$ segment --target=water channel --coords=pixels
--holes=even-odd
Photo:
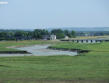
[[[35,45],[33,46],[23,47],[17,48],[15,49],[26,51],[32,54],[32,55],[39,56],[46,56],[59,55],[66,55],[73,56],[77,55],[77,52],[66,51],[56,50],[49,49],[47,48],[51,45]]]
[[[15,54],[0,54],[1,57],[14,56],[52,56],[56,55],[54,56],[59,55],[64,55],[75,56],[79,53],[75,52],[67,51],[55,50],[49,49],[47,48],[51,45],[33,45],[33,46],[19,47],[13,49],[15,49],[23,51],[27,51],[28,53],[32,53],[30,54],[19,54],[21,53],[17,54],[19,53]]]

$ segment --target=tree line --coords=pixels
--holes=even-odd
[[[36,29],[33,31],[25,31],[21,30],[11,31],[12,30],[8,31],[4,31],[6,30],[0,31],[0,40],[31,40],[35,39],[33,40],[43,39],[43,35],[44,36],[48,35],[46,36],[55,35],[56,35],[57,39],[60,39],[65,37],[66,36],[71,37],[75,37],[75,32],[73,31],[64,30],[60,29],[54,29],[50,31],[43,29]]]

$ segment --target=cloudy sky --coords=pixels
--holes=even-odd
[[[8,2],[8,4],[0,4],[0,29],[33,29],[38,28],[55,27],[109,27],[109,0],[0,0],[0,2],[4,2],[2,1]]]

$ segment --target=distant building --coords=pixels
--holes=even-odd
[[[42,38],[44,40],[50,40],[50,36],[48,35],[43,35]]]
[[[91,36],[90,35],[89,33],[85,33],[86,38],[87,36]]]
[[[56,40],[56,35],[50,35],[50,40]]]
[[[56,35],[43,35],[42,38],[44,40],[56,40]]]

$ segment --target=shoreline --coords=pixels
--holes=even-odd
[[[56,50],[67,51],[76,52],[80,54],[81,53],[86,53],[91,52],[89,50],[85,50],[77,49],[73,49],[61,48],[55,48],[50,46],[50,47],[47,48],[49,49]]]
[[[0,51],[0,54],[32,54],[26,51]]]

